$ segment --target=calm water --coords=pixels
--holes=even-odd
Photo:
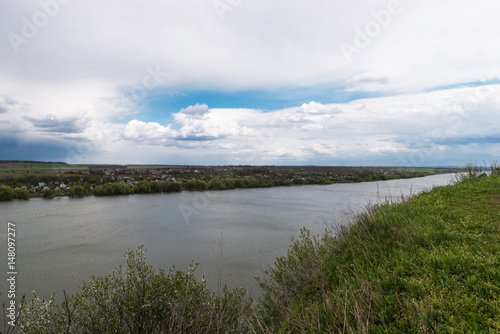
[[[53,200],[33,199],[26,201],[0,202],[0,268],[4,277],[7,272],[7,248],[6,244],[7,222],[15,223],[17,230],[17,293],[34,291],[46,298],[54,292],[61,297],[63,289],[73,294],[88,276],[110,274],[114,268],[124,262],[123,255],[128,248],[135,249],[141,245],[145,245],[148,262],[158,268],[168,269],[175,264],[178,269],[183,269],[192,261],[199,262],[198,274],[205,274],[210,287],[214,289],[219,278],[231,287],[241,286],[249,289],[254,297],[260,293],[253,277],[261,275],[264,269],[273,262],[276,256],[284,254],[292,236],[297,236],[303,225],[318,233],[333,223],[342,223],[368,204],[384,200],[387,196],[398,197],[451,182],[451,175],[440,175],[422,178],[365,183],[238,190],[211,192],[185,192],[177,194],[151,195],[137,195],[121,197],[90,197],[81,199],[59,198]],[[5,298],[6,278],[0,281],[1,291]]]

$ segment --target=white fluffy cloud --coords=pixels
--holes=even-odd
[[[174,116],[174,123],[166,125],[142,122],[135,120],[128,123],[124,130],[124,136],[141,144],[177,146],[182,149],[202,149],[204,155],[230,163],[254,164],[279,163],[305,163],[309,161],[360,164],[385,162],[394,165],[427,165],[444,163],[459,164],[466,160],[468,151],[479,148],[479,153],[490,159],[496,159],[489,151],[492,147],[500,145],[500,127],[490,124],[491,113],[496,113],[500,103],[498,96],[500,85],[491,85],[479,89],[474,87],[391,97],[364,99],[347,103],[323,105],[314,101],[295,108],[271,111],[248,109],[208,109],[201,119],[197,113],[190,115],[180,112]],[[180,127],[175,132],[172,127]],[[174,144],[180,140],[183,144]],[[301,119],[306,114],[307,120]]]

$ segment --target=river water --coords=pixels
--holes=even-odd
[[[254,297],[259,295],[259,289],[253,277],[261,275],[277,256],[285,254],[291,237],[299,235],[301,227],[306,227],[319,234],[325,227],[346,222],[368,205],[390,198],[398,198],[440,185],[450,184],[451,174],[412,179],[317,186],[303,186],[204,192],[185,192],[173,194],[139,195],[115,197],[59,198],[51,200],[39,199],[20,201],[0,202],[0,264],[1,272],[0,291],[5,301],[7,282],[7,222],[16,224],[16,243],[17,295],[35,290],[40,296],[47,298],[53,293],[60,299],[64,288],[67,293],[76,293],[83,280],[87,281],[90,275],[108,275],[116,267],[124,262],[124,251],[144,245],[148,262],[156,268],[168,269],[174,264],[178,270],[186,268],[191,261],[200,262],[197,273],[206,275],[208,286],[213,290],[219,281],[231,287],[246,287]]]

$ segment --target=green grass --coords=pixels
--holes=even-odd
[[[336,237],[326,235],[322,238],[312,238],[306,231],[291,247],[287,255],[277,260],[275,266],[268,271],[267,280],[261,284],[266,293],[261,313],[269,332],[298,332],[321,333],[333,329],[340,332],[387,332],[396,333],[441,332],[457,333],[468,332],[500,332],[500,176],[470,179],[453,186],[435,188],[403,203],[395,205],[383,205],[368,211],[351,229]]]

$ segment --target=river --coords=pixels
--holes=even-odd
[[[114,197],[88,197],[80,199],[63,198],[0,202],[1,250],[0,266],[3,272],[2,276],[7,276],[7,222],[16,224],[16,257],[17,275],[16,288],[18,295],[35,290],[40,296],[47,298],[53,293],[60,299],[63,291],[75,294],[82,282],[92,275],[105,275],[124,262],[124,251],[144,245],[148,262],[156,268],[168,269],[174,264],[178,270],[186,268],[191,261],[199,262],[198,275],[205,274],[209,288],[214,289],[219,281],[231,287],[246,287],[254,297],[260,294],[254,276],[260,276],[276,257],[285,253],[291,237],[299,235],[301,227],[306,227],[317,233],[334,224],[343,224],[368,205],[390,198],[398,198],[440,185],[450,184],[451,174],[412,179],[316,186],[303,186],[234,190],[211,192],[185,192],[173,194],[138,195]],[[5,301],[6,279],[1,279],[0,284],[1,292]]]

